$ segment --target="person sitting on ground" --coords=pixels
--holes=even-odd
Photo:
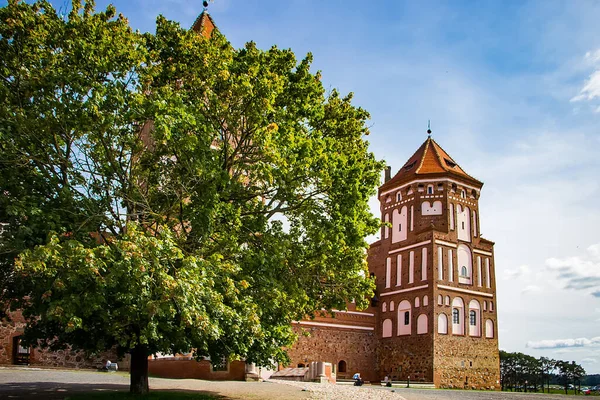
[[[391,387],[392,385],[390,378],[386,375],[384,379],[385,386],[387,387]]]
[[[361,378],[360,373],[358,372],[354,374],[353,378],[355,382],[354,383],[355,386],[361,386],[364,382]]]

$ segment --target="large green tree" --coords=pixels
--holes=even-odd
[[[261,365],[287,360],[283,349],[295,340],[291,322],[322,309],[343,308],[352,298],[362,307],[374,289],[366,268],[366,237],[378,230],[379,222],[368,212],[368,197],[374,194],[382,166],[367,149],[367,111],[352,105],[352,97],[324,91],[319,74],[310,73],[311,55],[298,62],[292,51],[273,48],[264,52],[252,43],[235,50],[217,30],[207,39],[159,16],[155,33],[143,34],[132,31],[127,21],[112,8],[96,13],[93,2],[74,0],[71,13],[60,16],[46,0],[31,4],[12,0],[0,12],[0,99],[0,216],[5,226],[0,242],[4,284],[3,296],[11,309],[22,309],[27,322],[26,337],[32,342],[55,348],[67,345],[93,352],[114,348],[131,355],[131,392],[147,392],[147,355],[194,351],[197,357],[239,357]]]

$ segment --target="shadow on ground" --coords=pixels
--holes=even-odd
[[[35,399],[62,400],[71,395],[86,393],[113,392],[128,392],[128,388],[126,385],[114,384],[65,383],[47,382],[30,382],[26,383],[20,382],[9,382],[0,384],[0,399],[7,399],[31,400]],[[214,392],[205,391],[163,389],[161,390],[155,390],[152,392],[167,392],[190,393],[200,394],[212,396],[216,399],[226,400],[230,399]]]

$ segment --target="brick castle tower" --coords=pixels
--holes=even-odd
[[[312,361],[330,361],[336,370],[338,379],[351,377],[354,372],[360,372],[367,380],[382,380],[386,375],[396,380],[433,382],[438,387],[499,389],[499,364],[493,242],[481,237],[478,201],[483,183],[469,175],[429,136],[425,141],[392,178],[388,167],[385,180],[378,193],[382,221],[387,222],[381,232],[381,239],[371,245],[368,254],[369,271],[376,277],[376,295],[369,309],[360,311],[349,305],[348,311],[334,311],[335,318],[323,316],[314,320],[298,322],[297,330],[309,330],[311,337],[302,336],[290,352],[293,363],[300,365]]]

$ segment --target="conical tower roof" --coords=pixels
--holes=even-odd
[[[463,180],[478,187],[482,187],[483,183],[465,172],[451,156],[444,150],[430,136],[425,141],[396,174],[393,178],[383,184],[379,189],[380,193],[406,182],[416,179],[425,179],[449,176]]]
[[[217,29],[215,24],[212,18],[205,9],[197,18],[193,25],[191,29],[196,32],[197,32],[206,38],[210,38],[211,34],[212,34],[213,30]]]

